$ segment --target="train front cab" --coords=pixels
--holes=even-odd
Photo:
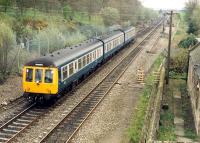
[[[23,90],[25,94],[23,94],[27,97],[32,100],[36,100],[40,99],[43,100],[43,98],[47,98],[47,100],[53,96],[56,96],[58,92],[58,72],[57,68],[38,67],[25,66],[23,70]]]

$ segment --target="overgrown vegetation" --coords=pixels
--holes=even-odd
[[[158,134],[158,140],[163,141],[174,141],[176,140],[175,129],[173,122],[174,122],[174,116],[172,111],[170,110],[168,110],[164,112],[161,112],[160,118],[160,122],[161,126],[159,127]]]
[[[153,88],[155,87],[154,80],[155,76],[153,75],[153,71],[157,71],[161,64],[163,60],[163,57],[161,56],[159,56],[154,63],[153,67],[152,68],[151,73],[146,77],[145,82],[146,83],[144,89],[143,94],[140,96],[139,101],[137,106],[137,110],[134,112],[134,116],[130,127],[128,132],[130,140],[133,143],[137,143],[139,142],[141,137],[142,131],[144,124],[145,117],[149,101],[150,97],[152,94]]]
[[[161,115],[159,132],[158,133],[158,140],[164,141],[168,140],[169,141],[175,141],[176,139],[174,121],[174,110],[179,110],[179,109],[172,109],[174,108],[175,100],[173,100],[173,93],[174,91],[176,95],[177,88],[179,93],[181,90],[181,95],[182,103],[180,109],[180,115],[183,115],[184,123],[185,138],[186,137],[192,139],[196,139],[196,136],[193,129],[194,124],[192,118],[192,113],[190,101],[187,94],[187,85],[185,81],[187,77],[188,59],[188,50],[198,43],[197,42],[196,38],[199,34],[199,26],[197,22],[199,18],[196,12],[198,11],[200,12],[198,9],[199,5],[198,1],[194,0],[189,0],[187,4],[186,5],[186,10],[185,12],[181,12],[179,17],[176,17],[176,21],[180,20],[180,23],[174,38],[173,41],[173,46],[175,47],[172,51],[172,55],[170,67],[170,85],[166,87],[164,94],[165,99],[164,97],[165,104],[169,105],[169,109],[167,110],[162,110]]]
[[[170,69],[174,72],[178,73],[182,73],[186,72],[187,68],[188,64],[187,66],[188,60],[188,51],[184,49],[179,49],[178,52],[178,54],[174,55],[172,59],[171,58],[171,62]]]
[[[197,140],[198,142],[198,136],[196,134],[194,130],[190,129],[186,129],[185,132],[185,137],[189,138],[195,141]]]
[[[177,31],[174,37],[173,42],[173,47],[176,47],[172,49],[172,53],[170,67],[170,77],[176,78],[174,77],[181,78],[185,78],[187,70],[188,62],[188,49],[194,45],[195,45],[197,41],[196,40],[194,35],[189,35],[186,33],[187,27],[187,23],[185,17],[185,12],[181,12],[178,17],[177,15],[175,18],[176,23],[177,22],[180,21],[179,25],[176,30],[178,30]]]
[[[180,48],[190,48],[198,43],[198,41],[195,36],[191,34],[192,35],[190,35],[186,38],[180,41],[178,45]]]

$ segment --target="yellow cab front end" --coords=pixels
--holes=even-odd
[[[23,69],[23,89],[24,93],[40,94],[44,94],[53,95],[58,93],[58,69],[56,68],[41,67],[31,66],[25,66]]]

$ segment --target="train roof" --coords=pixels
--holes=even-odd
[[[124,30],[125,34],[126,33],[132,30],[135,30],[135,27],[129,27]]]
[[[102,37],[101,36],[101,41],[102,39],[105,43],[119,36],[123,35],[123,32],[119,30],[115,31],[114,31],[111,33]]]
[[[102,45],[102,42],[98,41],[100,40],[93,39],[89,39],[91,40],[88,40],[83,43],[72,47],[68,47],[64,49],[59,50],[45,56],[43,56],[34,60],[31,61],[24,65],[27,66],[34,66],[51,67],[57,67],[62,65],[66,63],[67,62],[69,62],[75,58],[76,58],[82,55],[83,54],[88,52]]]

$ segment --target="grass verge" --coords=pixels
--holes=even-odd
[[[175,131],[175,127],[173,123],[174,121],[174,116],[171,110],[167,110],[167,111],[161,113],[160,117],[160,121],[161,125],[159,128],[158,133],[158,140],[163,141],[175,141],[176,139]]]
[[[132,143],[138,143],[140,139],[142,134],[142,130],[144,125],[145,117],[147,110],[148,105],[151,95],[153,91],[154,85],[155,87],[154,80],[155,76],[153,75],[153,71],[157,71],[159,68],[163,60],[163,57],[161,56],[159,56],[154,63],[151,70],[150,74],[146,76],[145,83],[146,83],[144,89],[143,94],[140,96],[136,111],[135,111],[133,119],[131,123],[131,126],[128,131],[128,135]]]

